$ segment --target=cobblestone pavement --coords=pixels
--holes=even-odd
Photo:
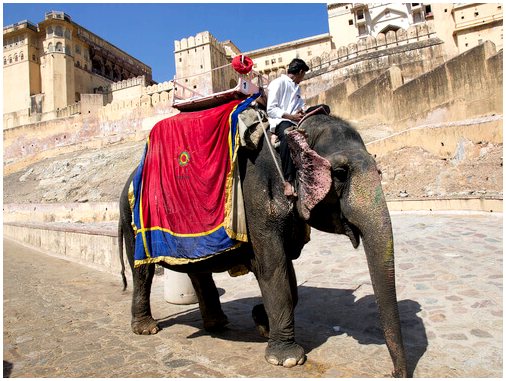
[[[39,253],[4,239],[4,275],[3,326],[4,375],[14,377],[385,377],[392,371],[392,365],[377,322],[377,314],[363,249],[354,250],[346,237],[329,235],[313,230],[312,239],[296,262],[300,299],[296,312],[296,337],[309,356],[304,366],[287,369],[267,364],[264,359],[265,340],[257,334],[250,316],[252,307],[259,301],[259,290],[252,274],[232,279],[225,273],[214,276],[222,294],[223,308],[231,323],[224,333],[210,335],[203,330],[197,305],[177,306],[163,301],[163,276],[155,277],[152,298],[153,313],[163,329],[155,336],[136,336],[130,330],[130,309],[131,287],[122,293],[120,277],[115,276]],[[395,240],[398,298],[410,368],[416,377],[502,377],[503,327],[502,289],[503,273],[502,214],[417,214],[392,214]]]

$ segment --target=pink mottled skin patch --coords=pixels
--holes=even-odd
[[[297,130],[294,130],[287,133],[288,144],[291,151],[291,155],[298,172],[299,185],[297,190],[299,194],[298,205],[299,212],[304,219],[308,220],[312,209],[326,196],[330,189],[332,183],[331,172],[331,165],[328,160],[320,156],[313,150],[309,146],[303,133]]]

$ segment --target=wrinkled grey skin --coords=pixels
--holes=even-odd
[[[238,263],[244,264],[255,274],[260,287],[264,304],[254,307],[253,316],[260,333],[269,338],[265,356],[269,363],[290,367],[305,362],[304,349],[295,342],[294,327],[294,309],[298,300],[296,278],[292,261],[299,256],[304,245],[307,225],[326,232],[349,235],[354,247],[358,246],[361,236],[363,242],[386,341],[394,366],[393,376],[407,377],[407,368],[396,298],[392,231],[390,218],[381,187],[379,174],[374,160],[367,151],[359,134],[345,122],[340,119],[325,115],[316,115],[304,121],[301,127],[306,130],[309,146],[331,163],[332,186],[326,197],[312,210],[308,222],[301,217],[293,203],[283,195],[283,186],[266,143],[261,145],[259,152],[240,151],[240,165],[250,242],[238,252],[230,252],[204,262],[177,267],[165,266],[175,270],[189,273],[197,294],[205,329],[212,331],[223,327],[228,321],[220,306],[219,297],[211,273],[226,270]],[[127,198],[129,179],[122,194],[120,202],[120,240],[124,236],[127,255],[133,274],[132,330],[138,334],[156,334],[159,329],[151,314],[149,296],[155,265],[146,265],[133,269],[134,236],[131,225],[131,214]]]

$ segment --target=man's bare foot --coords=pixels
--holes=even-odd
[[[287,197],[297,197],[297,194],[293,186],[289,181],[285,181],[284,184],[284,195]]]

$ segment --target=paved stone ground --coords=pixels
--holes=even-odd
[[[296,337],[309,356],[304,366],[288,369],[268,365],[263,358],[266,341],[256,334],[250,314],[261,293],[252,274],[232,279],[226,274],[217,274],[215,278],[222,295],[223,308],[231,323],[224,333],[211,335],[203,331],[197,305],[177,306],[166,303],[163,298],[163,276],[155,277],[152,298],[153,313],[164,330],[154,336],[136,336],[130,330],[130,308],[131,288],[121,292],[121,278],[39,253],[4,239],[4,340],[4,376],[19,377],[383,377],[390,374],[392,365],[377,322],[377,314],[363,249],[354,250],[346,237],[329,235],[313,230],[312,239],[296,262],[300,299],[296,312]],[[410,367],[416,377],[502,377],[503,362],[502,253],[502,214],[393,214],[399,306]]]

